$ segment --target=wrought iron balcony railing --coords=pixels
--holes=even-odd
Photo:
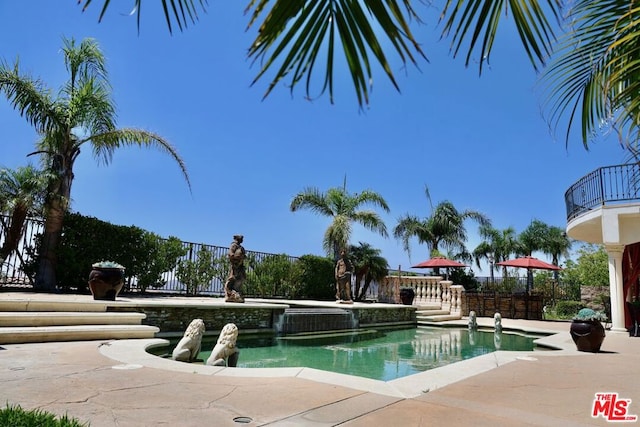
[[[631,201],[640,201],[640,164],[626,164],[613,166],[602,167],[584,176],[570,187],[565,193],[565,199],[567,215],[567,221],[570,221],[578,216],[602,205],[623,203]]]

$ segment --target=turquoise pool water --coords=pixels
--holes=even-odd
[[[239,339],[237,345],[240,350],[238,367],[251,368],[292,367],[307,367],[385,381],[392,380],[500,350],[517,351],[530,351],[536,347],[533,341],[539,337],[525,336],[508,332],[497,333],[479,330],[472,332],[465,328],[420,328],[385,331],[366,330],[355,333],[300,338],[282,337],[255,339]],[[216,342],[203,342],[199,359],[206,360]]]

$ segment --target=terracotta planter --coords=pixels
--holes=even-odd
[[[570,329],[571,336],[579,351],[590,352],[599,352],[602,343],[605,337],[605,331],[603,326],[600,321],[594,320],[585,321],[581,320],[573,320]]]
[[[107,300],[114,301],[124,285],[124,269],[116,268],[95,267],[95,265],[90,272],[89,281],[89,287],[93,296],[94,300]]]

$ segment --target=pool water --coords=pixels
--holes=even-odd
[[[539,337],[525,336],[513,333],[486,331],[470,331],[465,328],[432,328],[420,327],[407,329],[382,331],[368,330],[345,334],[336,334],[310,337],[279,337],[255,339],[238,339],[237,346],[240,351],[238,367],[251,368],[295,367],[307,367],[379,380],[388,381],[500,350],[517,351],[531,351],[536,347],[533,341]],[[207,360],[215,343],[203,341],[201,352],[198,359]]]

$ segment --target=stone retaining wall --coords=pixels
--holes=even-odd
[[[130,305],[124,306],[110,305],[107,311],[132,312],[144,313],[147,317],[141,323],[160,328],[160,333],[183,333],[191,321],[196,318],[203,319],[207,331],[212,332],[221,330],[228,323],[235,323],[241,331],[276,333],[276,325],[288,305],[283,305],[276,307],[261,307],[249,305],[216,306],[164,306]],[[376,307],[373,303],[370,307],[358,308],[343,305],[339,308],[352,310],[357,321],[361,328],[373,325],[379,325],[416,324],[415,307],[399,305],[395,307]]]

